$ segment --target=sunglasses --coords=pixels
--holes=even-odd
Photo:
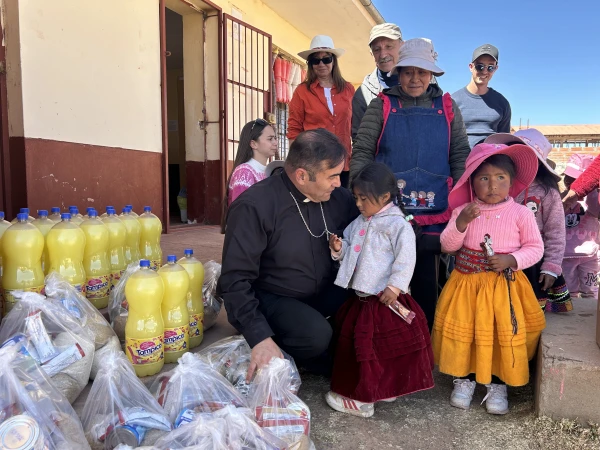
[[[251,134],[253,130],[255,125],[258,124],[264,127],[268,125],[268,122],[265,120],[261,118],[256,118],[258,119],[255,119],[253,124],[251,128]]]
[[[311,65],[318,65],[322,62],[326,65],[332,63],[333,61],[333,57],[331,56],[326,56],[328,57],[318,58],[314,57],[309,59],[308,62]]]
[[[483,72],[484,69],[487,68],[487,71],[490,73],[494,72],[497,68],[497,66],[495,65],[487,65],[479,63],[474,65],[475,69],[479,72]]]

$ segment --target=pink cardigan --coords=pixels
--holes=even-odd
[[[456,226],[456,220],[459,214],[468,204],[463,205],[454,210],[447,226],[441,235],[442,250],[447,253],[455,252],[464,247],[475,250],[482,250],[480,245],[486,233],[492,237],[492,247],[496,253],[510,254],[517,260],[517,267],[513,267],[513,270],[521,270],[535,265],[543,256],[544,246],[539,230],[532,212],[526,207],[515,203],[510,196],[507,201],[498,204],[490,205],[476,200],[481,210],[481,216],[470,223],[464,233],[459,232]]]

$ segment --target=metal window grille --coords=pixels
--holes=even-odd
[[[289,146],[287,135],[287,127],[289,111],[289,104],[277,102],[275,112],[276,110],[276,123],[278,142],[278,155],[279,159],[286,159]]]

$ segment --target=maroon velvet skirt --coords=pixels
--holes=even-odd
[[[401,294],[397,299],[416,314],[410,325],[389,308],[381,303],[377,296],[364,297],[352,296],[339,310],[336,316],[336,340],[331,388],[333,392],[358,401],[371,403],[432,388],[434,384],[432,372],[434,361],[427,321],[423,312],[411,295]]]

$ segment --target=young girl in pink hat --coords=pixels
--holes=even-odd
[[[448,225],[441,235],[442,250],[447,253],[456,253],[456,265],[442,292],[437,306],[432,338],[435,361],[439,366],[439,371],[456,377],[450,401],[452,406],[468,410],[477,382],[487,386],[486,409],[490,414],[506,414],[508,410],[506,385],[523,386],[529,381],[529,361],[534,355],[541,332],[545,327],[545,319],[532,288],[522,270],[535,264],[542,258],[544,246],[534,216],[527,207],[517,204],[513,199],[534,180],[537,170],[537,159],[533,150],[525,145],[478,144],[466,160],[466,170],[448,197],[453,212]]]
[[[543,310],[551,312],[567,312],[572,310],[572,301],[566,281],[562,273],[562,266],[565,249],[565,229],[564,212],[558,185],[560,177],[548,163],[547,158],[552,148],[551,144],[541,132],[535,128],[521,129],[513,134],[499,133],[490,136],[484,141],[488,143],[512,145],[517,143],[527,145],[533,149],[538,159],[538,165],[536,177],[527,189],[514,198],[516,202],[529,208],[533,212],[544,243],[544,257],[538,262],[524,271],[532,286],[539,303]]]
[[[598,257],[600,225],[599,219],[600,207],[598,189],[594,189],[581,201],[577,203],[572,207],[567,207],[564,212],[566,231],[566,247],[562,267],[568,288],[572,296],[589,297],[596,298],[598,293],[597,275],[600,268]],[[591,164],[594,158],[590,155],[574,154],[569,158],[564,174],[564,183],[568,191],[573,183]]]

